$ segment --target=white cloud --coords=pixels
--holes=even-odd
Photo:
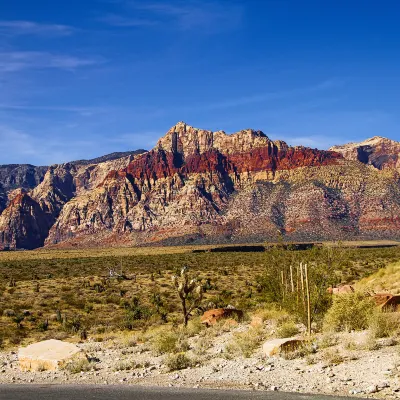
[[[124,4],[129,9],[134,11],[134,15],[130,16],[125,12],[123,16],[115,15],[109,15],[101,19],[105,22],[113,26],[126,27],[159,25],[166,29],[177,28],[183,30],[195,30],[201,33],[213,33],[228,30],[236,29],[241,23],[243,14],[243,7],[230,1],[206,1],[202,0],[170,1],[144,1],[140,2],[128,0],[116,3]]]
[[[31,21],[17,20],[0,20],[0,34],[13,35],[68,35],[72,34],[75,30],[75,28],[66,25],[54,24],[43,24]]]
[[[24,51],[10,51],[8,52],[0,52],[0,72],[6,73],[7,72],[15,72],[30,69],[56,69],[73,70],[77,68],[94,65],[102,61],[101,60],[92,58],[84,58],[67,55],[54,54],[46,52]]]

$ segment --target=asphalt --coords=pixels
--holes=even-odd
[[[347,400],[351,398],[329,396],[274,392],[270,391],[246,391],[194,389],[172,388],[125,386],[118,386],[68,385],[38,385],[0,385],[0,400],[74,400],[85,399],[108,400],[112,399],[125,400],[181,400],[185,399],[194,400],[229,400],[233,399],[244,400],[262,399],[267,400]]]

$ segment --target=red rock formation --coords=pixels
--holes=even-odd
[[[381,171],[368,167],[357,161],[347,161],[337,152],[298,147],[293,148],[280,141],[272,141],[260,131],[246,130],[230,135],[197,129],[180,122],[161,138],[154,149],[127,162],[119,160],[90,166],[60,166],[28,195],[40,208],[33,212],[39,214],[47,221],[46,245],[58,244],[90,246],[122,244],[207,242],[211,241],[232,242],[275,240],[279,234],[291,240],[349,239],[363,237],[397,237],[399,231],[400,199],[397,175],[389,170]],[[12,219],[18,219],[17,213],[11,213],[6,209],[0,218],[0,232],[4,232]],[[24,227],[14,232],[14,238],[19,238]]]

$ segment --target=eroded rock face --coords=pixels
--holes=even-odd
[[[24,188],[19,188],[9,192],[2,204],[2,194],[0,186],[0,248],[20,248],[31,249],[43,246],[45,240],[48,236],[49,230],[53,225],[65,204],[69,202],[77,193],[84,193],[102,182],[111,169],[118,169],[126,167],[135,157],[132,154],[115,159],[113,155],[105,156],[106,161],[99,164],[91,164],[87,161],[75,162],[52,166],[48,168],[40,183],[32,190],[27,192]],[[111,160],[107,159],[111,156]]]
[[[400,170],[399,153],[400,155],[400,142],[377,136],[359,143],[350,143],[339,146],[333,146],[330,150],[341,153],[346,158],[352,160],[356,160],[381,170],[384,169],[395,169]]]
[[[396,238],[399,234],[400,196],[398,175],[395,168],[376,169],[359,162],[357,158],[345,160],[339,152],[289,146],[282,141],[272,141],[260,131],[246,130],[231,135],[194,128],[179,122],[160,139],[154,149],[141,155],[118,158],[96,164],[72,163],[51,167],[41,183],[3,211],[0,220],[0,244],[7,240],[14,245],[25,244],[31,239],[20,240],[30,229],[28,223],[41,223],[41,241],[48,245],[98,246],[151,243],[176,244],[218,242],[234,242],[276,240],[280,234],[289,240],[309,240],[367,238]],[[21,211],[30,206],[30,218]],[[18,205],[24,199],[24,207]],[[344,157],[351,158],[346,152]]]
[[[19,194],[14,198],[0,216],[0,248],[14,248],[31,249],[39,247],[43,244],[43,234],[48,233],[48,225],[46,221],[46,215],[40,207],[38,203],[26,194]]]
[[[59,218],[51,230],[47,243],[53,244],[73,239],[83,240],[89,239],[88,235],[100,235],[105,240],[129,240],[138,243],[145,241],[157,241],[185,235],[208,235],[201,231],[204,226],[212,236],[229,231],[231,222],[228,218],[232,199],[248,186],[254,187],[257,180],[273,180],[278,172],[303,167],[331,165],[337,163],[341,156],[333,152],[320,151],[302,147],[290,148],[282,142],[272,142],[262,132],[242,131],[230,136],[222,132],[215,133],[196,129],[181,123],[171,129],[158,143],[155,149],[136,158],[126,168],[109,173],[103,183],[93,190],[75,198],[65,206]],[[269,225],[275,236],[277,230],[276,223],[272,221]],[[271,233],[265,228],[269,221],[257,225],[265,229],[263,233]],[[247,218],[250,214],[243,214],[243,218]]]

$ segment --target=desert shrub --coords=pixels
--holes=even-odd
[[[193,319],[189,321],[187,326],[185,330],[185,332],[189,338],[190,337],[197,335],[201,332],[204,327],[204,326],[201,322],[200,318],[193,318]]]
[[[400,314],[396,313],[389,313],[377,312],[373,317],[370,324],[371,334],[376,338],[383,338],[395,336],[399,333],[400,329]]]
[[[261,318],[263,322],[268,321],[274,322],[278,324],[281,324],[289,319],[290,319],[290,317],[287,311],[280,309],[277,305],[273,304],[268,304],[261,308],[257,309],[253,314],[253,315]]]
[[[65,332],[71,333],[75,334],[75,333],[79,332],[80,329],[82,325],[80,315],[72,315],[74,316],[70,319],[66,316],[65,315],[62,324],[62,326]]]
[[[181,353],[173,354],[169,355],[165,361],[165,363],[169,370],[170,371],[180,370],[188,368],[194,365],[194,362],[183,352],[179,352]]]
[[[278,338],[287,338],[298,335],[299,333],[299,329],[297,325],[293,322],[289,321],[285,322],[277,327],[276,334]]]
[[[183,333],[180,333],[172,331],[158,330],[156,334],[152,338],[151,342],[153,350],[156,354],[160,355],[168,353],[175,353],[184,351],[189,349],[189,346],[186,337]]]
[[[44,320],[44,321],[39,322],[37,327],[39,328],[37,329],[43,332],[47,331],[49,326],[49,324],[48,320]]]
[[[344,294],[335,296],[334,298],[332,307],[328,311],[324,320],[324,331],[347,331],[367,329],[369,326],[373,317],[376,313],[376,305],[372,298],[368,297],[364,294],[359,292]]]
[[[250,329],[244,332],[236,333],[232,341],[225,346],[225,351],[228,356],[239,355],[244,357],[249,358],[259,346],[264,337],[263,331],[260,329]]]
[[[85,312],[89,314],[93,311],[94,307],[95,306],[91,303],[85,303],[84,310]]]
[[[286,252],[274,248],[271,252],[273,256],[263,275],[257,277],[257,286],[261,293],[263,300],[267,303],[279,304],[284,309],[291,315],[294,315],[305,324],[307,323],[307,310],[305,306],[305,293],[302,292],[299,282],[300,276],[299,268],[300,262],[308,264],[308,275],[310,295],[311,311],[311,322],[320,323],[331,304],[331,296],[327,291],[328,287],[335,285],[338,279],[332,267],[333,259],[329,251],[324,249],[311,251],[306,258],[303,254],[294,256],[293,258],[298,257],[293,264],[284,258]]]
[[[151,309],[141,304],[139,298],[133,297],[130,302],[123,302],[123,306],[125,310],[124,325],[125,329],[133,329],[137,325],[137,321],[145,321],[149,320],[152,314]]]
[[[338,352],[336,351],[328,350],[324,352],[322,356],[323,361],[329,366],[333,366],[336,365],[341,364],[344,360],[343,356]]]
[[[317,346],[315,342],[306,342],[294,350],[292,351],[283,351],[282,354],[283,358],[288,359],[286,360],[291,360],[299,358],[309,358],[314,354],[317,352]]]
[[[115,371],[126,371],[139,368],[143,365],[137,363],[132,360],[119,360],[116,364],[114,368]]]
[[[319,348],[323,349],[326,348],[332,347],[338,344],[339,340],[338,336],[334,334],[331,332],[326,332],[319,338],[318,343]]]
[[[84,359],[73,360],[65,364],[64,369],[65,370],[73,374],[83,372],[89,371],[92,367],[92,365],[87,359],[83,358]]]
[[[371,351],[379,350],[381,347],[381,346],[373,335],[374,334],[369,334],[366,341],[360,348],[364,350]]]
[[[205,337],[200,337],[196,342],[193,350],[195,353],[196,354],[200,356],[206,354],[207,350],[211,348],[212,346],[212,338],[209,336],[203,336]]]

